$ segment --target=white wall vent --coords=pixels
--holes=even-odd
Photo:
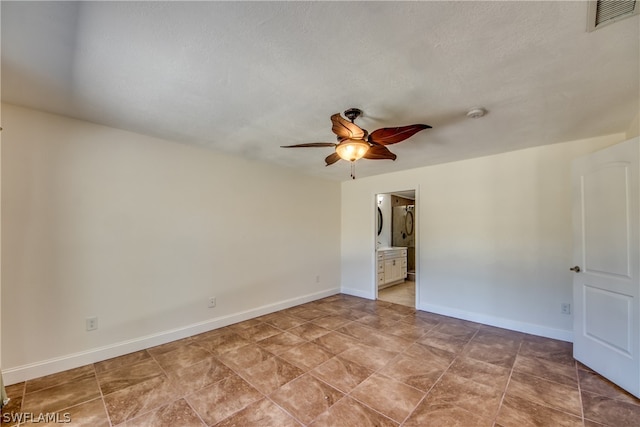
[[[600,0],[594,1],[592,0],[588,2],[588,15],[587,30],[592,31],[601,27],[618,21],[625,18],[638,14],[640,10],[640,5],[638,4],[638,0]]]

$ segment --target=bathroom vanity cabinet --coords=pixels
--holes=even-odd
[[[377,277],[378,289],[380,289],[400,283],[401,283],[407,278],[407,248],[399,248],[391,248],[379,249],[377,252]]]

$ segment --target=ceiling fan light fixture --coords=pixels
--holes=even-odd
[[[345,139],[336,146],[335,150],[339,157],[345,160],[353,162],[359,160],[366,154],[370,147],[366,141],[358,139]]]

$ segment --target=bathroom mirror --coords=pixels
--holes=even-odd
[[[414,225],[414,221],[413,212],[414,211],[408,210],[406,214],[405,221],[405,228],[406,232],[409,236],[413,234]]]

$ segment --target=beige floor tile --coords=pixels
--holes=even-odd
[[[147,350],[143,350],[99,362],[94,364],[95,370],[98,373],[105,371],[135,364],[141,361],[146,360],[151,358],[150,354]]]
[[[239,335],[248,340],[256,342],[278,334],[282,332],[282,330],[269,324],[265,323],[260,323],[260,324],[247,328],[236,331]]]
[[[289,329],[288,332],[300,337],[306,340],[310,341],[314,339],[318,338],[330,332],[330,330],[322,327],[310,322],[308,322],[293,328]]]
[[[244,370],[256,365],[274,356],[274,354],[269,352],[258,344],[252,343],[227,352],[219,356],[219,360],[233,369],[238,370]]]
[[[158,356],[174,350],[180,349],[187,346],[193,342],[192,337],[186,338],[174,341],[157,346],[147,349],[148,353],[153,356]]]
[[[413,356],[405,353],[397,356],[379,371],[379,373],[394,379],[425,392],[429,390],[434,385],[447,369],[449,363],[440,363],[440,362]]]
[[[348,360],[336,356],[312,370],[311,374],[324,381],[335,388],[345,393],[349,393],[354,388],[371,375],[373,371]]]
[[[428,401],[424,400],[402,426],[409,427],[493,427],[493,419],[483,418],[474,412],[470,412],[455,405],[444,403],[432,404]]]
[[[265,427],[269,426],[280,427],[299,427],[300,425],[297,421],[276,405],[271,401],[267,399],[263,399],[251,404],[242,410],[221,422],[215,425],[218,427]]]
[[[473,381],[463,377],[447,372],[429,393],[426,399],[428,403],[436,405],[443,404],[454,405],[466,410],[486,419],[494,419],[499,409],[504,390],[494,388],[490,386]]]
[[[55,412],[72,416],[70,425],[116,427],[177,425],[262,426],[328,425],[369,426],[532,426],[635,427],[640,416],[640,401],[572,358],[572,344],[416,310],[411,306],[338,294],[322,299],[144,350],[6,387],[11,401],[3,410],[3,415]],[[13,426],[10,420],[1,426]]]
[[[509,427],[513,426],[524,427],[538,427],[543,426],[566,427],[581,427],[583,424],[581,418],[549,407],[537,404],[526,399],[507,395],[504,399],[495,422],[500,426]]]
[[[297,346],[305,342],[305,340],[293,334],[287,332],[283,332],[260,341],[258,341],[258,344],[265,349],[270,352],[277,355],[285,352],[296,346]]]
[[[154,427],[169,426],[192,427],[204,427],[206,425],[184,399],[180,399],[126,422],[126,427]]]
[[[280,354],[280,357],[305,371],[312,369],[333,357],[333,353],[328,352],[321,347],[311,342],[306,342],[298,346],[292,348],[283,353]]]
[[[525,356],[518,353],[514,366],[514,371],[536,376],[558,383],[564,384],[573,387],[577,387],[577,371],[575,366],[554,362],[550,360],[536,357]]]
[[[172,380],[176,388],[175,393],[176,397],[181,396],[186,396],[192,393],[217,382],[232,375],[234,372],[214,356],[210,357],[190,366],[183,368],[167,372],[168,377]]]
[[[145,381],[155,377],[164,376],[164,372],[160,366],[152,357],[133,364],[119,367],[98,373],[98,382],[103,394],[107,395],[116,391]]]
[[[506,395],[517,397],[531,401],[535,403],[573,414],[577,416],[582,416],[582,410],[578,388],[550,381],[537,377],[513,371],[507,388]]]
[[[174,383],[165,376],[159,376],[120,390],[103,397],[108,414],[113,425],[117,425],[163,406],[176,399],[176,387]]]
[[[332,387],[320,380],[308,374],[306,374],[272,392],[269,397],[280,406],[304,424],[309,424],[319,415],[331,407],[335,403],[343,397],[343,393]]]
[[[395,357],[398,353],[394,351],[389,351],[359,343],[354,343],[351,348],[341,353],[340,354],[341,358],[349,360],[371,370],[376,371],[380,369]]]
[[[351,392],[350,396],[399,423],[403,422],[416,407],[424,396],[423,392],[393,379],[378,374],[374,374],[358,386]]]
[[[618,400],[637,405],[640,405],[640,400],[606,379],[603,377],[591,371],[578,370],[578,373],[581,390],[594,394],[608,397],[615,400]]]
[[[21,412],[37,414],[42,413],[59,411],[94,399],[100,397],[100,390],[95,376],[91,376],[74,381],[51,387],[31,393],[26,393],[22,402]]]
[[[213,425],[227,418],[243,409],[252,403],[264,397],[261,393],[237,375],[232,375],[212,385],[204,388],[193,394],[187,396],[186,400],[207,425]]]
[[[640,405],[638,405],[614,399],[604,396],[595,395],[588,392],[582,392],[582,400],[584,407],[584,418],[604,424],[614,426],[632,426],[640,424]]]
[[[336,315],[331,315],[315,319],[309,322],[316,325],[329,330],[334,330],[352,321],[343,317]]]
[[[257,389],[266,395],[304,374],[304,371],[279,357],[272,357],[241,372],[241,376]]]
[[[49,417],[53,416],[50,422],[42,422],[39,420],[20,425],[44,427],[60,427],[61,425],[75,427],[110,427],[110,423],[102,399],[98,398],[91,401],[87,402],[54,413],[42,414]],[[38,416],[41,414],[33,414]]]
[[[313,343],[318,345],[324,349],[334,354],[339,354],[353,347],[357,342],[352,338],[342,334],[334,331],[324,335],[312,341]]]
[[[469,380],[492,387],[501,391],[505,390],[511,371],[510,369],[489,363],[462,356],[456,359],[447,372]]]
[[[345,397],[319,416],[311,425],[313,427],[334,427],[338,426],[361,427],[393,427],[398,426],[398,423],[390,419],[349,397]]]
[[[30,393],[58,385],[91,377],[95,377],[95,370],[93,365],[87,365],[82,367],[73,369],[58,373],[26,381],[26,393]]]

